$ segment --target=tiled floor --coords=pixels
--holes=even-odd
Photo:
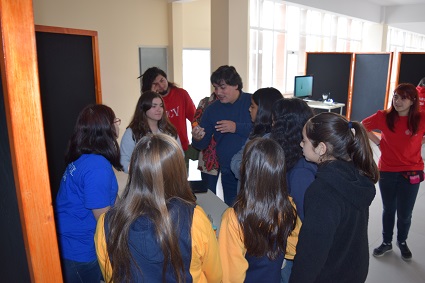
[[[377,258],[370,256],[370,261],[369,272],[366,283],[402,283],[425,282],[425,182],[422,182],[413,212],[412,223],[407,241],[408,245],[412,252],[413,257],[411,262],[406,262],[401,259],[400,255],[400,251],[393,240],[393,252],[387,253],[383,257]],[[382,204],[379,188],[377,184],[377,194],[370,208],[369,235],[369,242],[371,255],[373,249],[381,244],[382,240],[382,226],[381,222]],[[373,145],[374,154],[376,161],[380,153],[378,149]],[[422,147],[422,156],[425,157],[425,146]],[[396,227],[394,231],[396,234]]]

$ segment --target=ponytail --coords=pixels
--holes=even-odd
[[[373,159],[373,154],[367,134],[367,133],[362,124],[356,121],[348,122],[349,129],[353,134],[353,141],[347,145],[347,151],[356,167],[358,168],[362,175],[366,176],[375,183],[379,180],[379,172],[376,164]]]
[[[376,184],[379,178],[379,172],[373,158],[373,154],[366,131],[361,123],[354,121],[348,121],[344,116],[330,112],[324,112],[315,116],[308,121],[305,126],[307,136],[314,147],[317,147],[321,141],[327,145],[327,150],[326,155],[339,160],[352,161],[361,174],[367,177]]]

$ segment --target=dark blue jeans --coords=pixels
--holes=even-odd
[[[62,258],[61,263],[62,261],[62,267],[64,282],[67,283],[98,283],[103,278],[101,272],[98,261],[97,259],[93,261],[89,262],[78,262],[70,260],[64,259]]]
[[[411,224],[412,213],[418,192],[420,184],[412,184],[398,172],[380,172],[380,178],[379,183],[383,206],[383,213],[382,217],[383,227],[383,241],[391,244],[393,236],[393,231],[395,223],[395,216],[397,211],[397,242],[406,242]]]
[[[209,189],[215,194],[216,194],[216,188],[218,179],[218,175],[213,175],[202,172],[201,173],[201,177],[204,183],[205,182],[207,184]]]
[[[233,173],[230,168],[221,168],[221,180],[223,188],[224,201],[228,206],[232,206],[236,197],[237,193],[237,191],[238,181]]]
[[[293,260],[285,260],[285,264],[284,268],[281,269],[281,283],[288,283],[291,273],[293,264]]]

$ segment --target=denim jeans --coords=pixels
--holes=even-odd
[[[281,270],[281,283],[288,283],[291,274],[293,263],[293,261],[291,260],[286,260],[285,258],[285,263],[283,268]]]
[[[233,173],[230,168],[220,168],[221,172],[221,180],[223,188],[223,193],[225,202],[228,206],[232,206],[236,197],[237,193],[238,180]]]
[[[412,213],[418,192],[420,184],[412,184],[405,178],[404,178],[400,172],[380,172],[380,178],[379,183],[383,206],[383,213],[382,217],[383,227],[383,241],[391,244],[393,236],[393,231],[395,223],[395,216],[397,211],[397,241],[402,243],[402,242],[406,241],[411,224]]]
[[[215,194],[216,194],[216,188],[218,179],[218,175],[212,175],[207,173],[201,172],[201,176],[202,180],[208,184],[208,188]]]
[[[62,259],[62,266],[64,282],[67,283],[98,283],[103,278],[101,272],[98,261],[97,259],[93,261],[89,262],[78,262],[66,259]]]

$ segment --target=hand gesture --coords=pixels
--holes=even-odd
[[[228,120],[220,120],[222,121],[218,121],[215,127],[216,131],[218,131],[222,133],[235,133],[236,129],[236,123],[232,121]]]

